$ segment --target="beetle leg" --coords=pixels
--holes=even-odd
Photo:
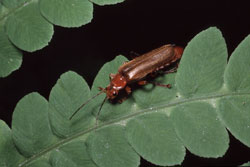
[[[130,87],[128,86],[126,86],[125,89],[126,93],[129,94],[132,92]],[[120,103],[121,103],[127,99],[127,96],[125,96],[117,101],[119,102]]]
[[[164,71],[164,74],[174,73],[177,72],[177,67],[174,68],[166,71]]]
[[[155,82],[149,82],[157,86],[168,88],[171,88],[171,84],[163,84]]]
[[[125,89],[126,93],[129,94],[132,92],[130,87],[128,86],[126,86]]]
[[[167,88],[171,88],[171,85],[169,84],[163,84],[151,81],[141,80],[143,81],[138,81],[137,84],[140,85],[146,85],[148,83],[154,84],[154,85],[163,87]]]
[[[150,83],[156,86],[164,87],[167,88],[171,88],[171,84],[163,84],[156,82],[152,81],[148,81],[148,83]],[[146,82],[147,82],[147,81],[146,80]]]
[[[129,94],[132,92],[130,87],[128,86],[126,86],[125,89],[126,93]],[[127,97],[124,97],[120,99],[119,98],[118,102],[121,103],[127,99]]]
[[[148,82],[146,80],[142,80],[137,82],[138,85],[142,85],[142,86],[147,84]]]
[[[122,97],[124,98],[118,99],[118,103],[120,103],[120,104],[128,98],[126,97]]]
[[[180,67],[179,66],[179,63],[181,62],[177,62],[176,64],[176,68]]]

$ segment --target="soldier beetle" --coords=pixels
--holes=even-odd
[[[126,62],[119,67],[117,74],[110,74],[110,84],[105,88],[99,88],[100,92],[88,100],[84,103],[74,112],[70,118],[70,121],[76,113],[90,101],[101,94],[106,92],[106,96],[101,105],[96,117],[96,121],[104,103],[107,99],[112,100],[116,98],[121,90],[125,90],[127,94],[131,94],[131,89],[130,85],[134,83],[141,85],[144,85],[148,82],[145,80],[147,76],[157,72],[162,69],[169,66],[181,58],[183,52],[183,48],[174,45],[168,44],[169,45],[164,45],[147,53],[142,55],[135,58],[130,61]],[[170,88],[170,85],[156,84],[156,85]]]

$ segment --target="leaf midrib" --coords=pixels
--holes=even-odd
[[[199,101],[203,101],[220,98],[234,96],[239,96],[250,95],[250,92],[226,92],[228,93],[223,93],[211,94],[207,96],[204,96],[196,97],[179,99],[171,102],[170,103],[157,106],[153,107],[149,107],[138,111],[131,114],[120,117],[106,122],[102,124],[77,133],[64,139],[53,145],[43,150],[29,158],[24,161],[17,166],[23,166],[27,165],[38,158],[43,156],[49,152],[75,139],[85,135],[86,134],[95,130],[103,128],[107,126],[115,124],[121,121],[127,120],[133,117],[149,112],[153,112],[160,109],[167,108],[191,102]]]

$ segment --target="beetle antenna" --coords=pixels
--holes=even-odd
[[[103,101],[100,107],[96,116],[96,125],[97,127],[97,123],[98,117],[103,106],[107,98],[107,96],[106,96]]]
[[[100,94],[104,93],[104,89],[98,93],[90,98],[85,102],[73,113],[69,119],[70,121],[74,116],[74,114],[75,116],[80,109],[81,109],[88,103],[93,99],[100,95]]]

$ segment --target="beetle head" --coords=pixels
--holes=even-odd
[[[119,73],[115,74],[112,78],[110,82],[110,85],[106,87],[106,94],[108,99],[112,99],[116,98],[120,90],[124,88],[125,87],[127,83],[126,78]]]
[[[119,91],[118,90],[113,88],[110,86],[109,85],[106,89],[106,92],[107,98],[112,100],[112,99],[116,98],[117,94],[118,96]]]

